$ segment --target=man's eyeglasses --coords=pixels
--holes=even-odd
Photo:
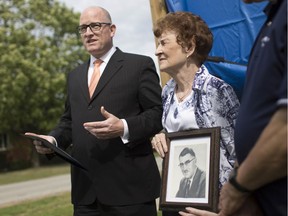
[[[179,166],[182,168],[185,166],[183,165],[187,166],[196,158],[194,158],[190,160],[186,160],[184,163],[180,163]]]
[[[95,22],[97,23],[91,23],[88,25],[81,25],[77,27],[78,32],[79,34],[83,34],[87,32],[87,27],[89,27],[92,32],[96,32],[101,30],[103,24],[104,25],[111,25],[111,23],[99,22]]]

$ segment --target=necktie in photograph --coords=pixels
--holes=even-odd
[[[188,195],[190,187],[190,180],[187,180],[185,187],[185,197],[188,197]]]
[[[91,98],[99,81],[100,77],[100,66],[103,61],[100,59],[96,59],[98,60],[95,60],[93,64],[94,64],[94,68],[92,76],[90,81],[89,88],[89,92],[90,98]]]

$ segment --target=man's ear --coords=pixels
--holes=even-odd
[[[116,25],[114,24],[112,24],[110,25],[111,37],[115,37],[114,36],[116,32]]]

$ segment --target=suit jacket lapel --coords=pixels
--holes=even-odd
[[[88,69],[90,62],[90,60],[88,60],[88,61],[81,65],[80,66],[78,69],[78,79],[80,83],[81,88],[81,92],[82,92],[85,99],[88,103],[90,100],[88,85]],[[83,74],[84,73],[86,74]]]
[[[197,188],[198,186],[198,184],[200,180],[200,176],[201,174],[198,168],[196,168],[196,170],[195,174],[193,178],[193,181],[191,187],[193,188]]]
[[[94,92],[90,102],[94,100],[97,95],[98,95],[113,76],[119,71],[123,64],[123,52],[118,49],[117,49],[110,59],[105,69],[102,74]],[[88,87],[87,90],[88,92]]]

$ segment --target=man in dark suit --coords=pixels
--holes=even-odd
[[[113,45],[113,38],[117,27],[112,22],[110,15],[105,9],[98,7],[90,7],[83,11],[80,17],[80,23],[78,30],[85,48],[90,55],[90,60],[81,65],[71,72],[68,77],[68,93],[64,112],[57,127],[48,136],[38,135],[42,137],[64,149],[72,144],[72,155],[88,169],[87,173],[76,167],[72,166],[71,174],[72,184],[72,202],[74,206],[74,216],[91,215],[112,216],[157,216],[155,200],[159,195],[160,189],[160,177],[156,162],[151,148],[150,137],[162,129],[161,120],[162,113],[161,90],[158,77],[153,60],[145,56],[125,53]],[[41,145],[39,141],[34,141],[37,151],[43,154],[49,154],[54,152]],[[89,90],[93,82],[97,84],[94,90],[89,94]],[[101,74],[95,82],[93,75],[96,71]],[[95,60],[100,61],[100,67],[92,65]]]
[[[205,198],[205,194],[206,176],[205,172],[199,169],[196,164],[197,163],[197,159],[196,158],[195,153],[192,148],[187,148],[186,146],[181,152],[179,156],[179,165],[184,176],[181,180],[178,192],[177,191],[176,197],[183,198]]]

